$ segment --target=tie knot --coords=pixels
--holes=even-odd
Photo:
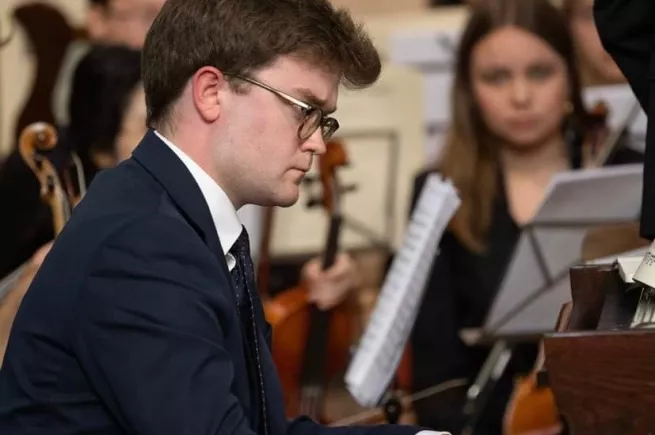
[[[242,230],[239,236],[234,244],[230,250],[236,257],[246,258],[250,256],[250,248],[248,232],[244,226],[242,226]]]

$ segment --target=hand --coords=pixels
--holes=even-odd
[[[339,253],[332,267],[325,271],[321,269],[322,258],[315,258],[306,263],[303,267],[301,275],[303,281],[307,286],[309,294],[308,295],[309,300],[314,303],[322,310],[328,310],[340,304],[348,295],[353,290],[359,287],[360,277],[357,272],[354,260],[347,254]]]

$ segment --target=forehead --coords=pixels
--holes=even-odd
[[[473,49],[471,63],[473,68],[497,66],[509,68],[522,67],[537,62],[563,62],[561,56],[545,41],[536,35],[518,27],[508,26],[493,31],[479,41]]]
[[[317,66],[307,61],[291,56],[281,56],[273,63],[255,75],[268,84],[297,98],[309,102],[313,99],[325,102],[323,109],[335,109],[337,102],[339,81],[340,77],[338,73]]]

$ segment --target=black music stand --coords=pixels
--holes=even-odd
[[[534,340],[553,330],[562,305],[570,300],[569,269],[582,261],[582,245],[588,229],[595,226],[638,221],[641,203],[643,165],[625,165],[589,170],[568,172],[555,176],[543,203],[532,222],[524,227],[505,276],[483,327],[475,331],[462,331],[462,339],[469,344],[482,343],[494,343],[492,350],[474,382],[468,390],[467,401],[463,411],[466,421],[464,435],[473,434],[478,420],[496,383],[502,375],[511,357],[512,346],[517,343]]]

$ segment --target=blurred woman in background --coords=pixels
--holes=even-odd
[[[119,46],[96,46],[89,51],[79,64],[75,72],[71,88],[68,112],[69,124],[58,128],[58,142],[53,162],[64,160],[63,156],[72,151],[78,154],[82,163],[87,184],[91,182],[98,170],[112,166],[116,159],[114,144],[119,133],[130,95],[140,82],[140,52]],[[0,172],[0,200],[9,212],[0,214],[0,239],[2,243],[0,251],[0,277],[3,277],[29,259],[37,249],[53,239],[52,215],[49,206],[43,203],[39,194],[39,183],[16,149],[8,157]]]
[[[458,48],[452,100],[452,120],[442,160],[433,169],[453,181],[463,201],[442,239],[439,254],[434,261],[426,292],[411,338],[413,369],[413,390],[418,391],[450,379],[465,378],[472,384],[488,355],[489,348],[483,345],[468,347],[459,336],[463,329],[481,327],[498,290],[524,225],[531,221],[542,201],[551,178],[558,172],[582,168],[588,155],[584,152],[590,127],[590,119],[581,99],[578,65],[571,33],[561,13],[547,0],[488,0],[473,9]],[[504,411],[516,376],[533,368],[537,351],[536,342],[514,346],[512,357],[481,416],[476,434],[501,434]],[[462,388],[437,395],[415,404],[419,424],[459,434],[464,423],[462,412],[467,390]],[[623,151],[615,155],[614,163],[640,161],[639,154]],[[430,171],[418,175],[415,181],[414,198],[415,202]]]

